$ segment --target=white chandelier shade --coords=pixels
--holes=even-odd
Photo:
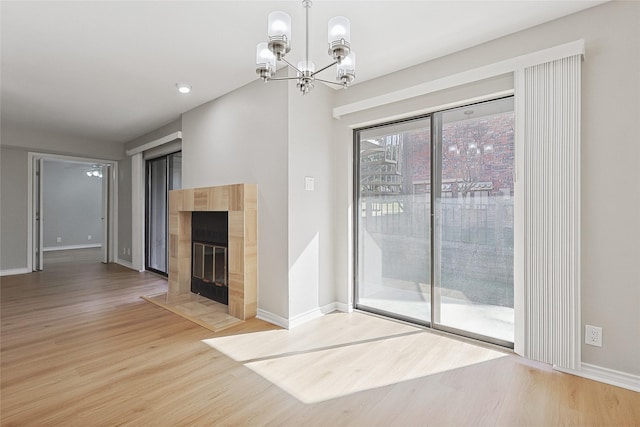
[[[341,63],[337,65],[337,77],[340,81],[346,79],[350,84],[355,77],[356,57],[355,52],[351,51],[342,61]]]
[[[268,70],[271,72],[275,72],[276,68],[276,58],[272,52],[268,49],[268,43],[264,42],[257,45],[256,54],[256,63],[259,68],[263,68]]]
[[[258,44],[256,50],[256,73],[266,82],[272,80],[297,80],[297,86],[303,94],[308,93],[314,86],[315,81],[346,87],[352,83],[355,78],[355,54],[351,49],[351,31],[349,19],[340,15],[329,19],[327,28],[328,52],[334,62],[316,70],[315,64],[309,59],[309,11],[312,2],[308,0],[303,0],[302,4],[305,9],[306,25],[306,46],[305,57],[295,66],[284,57],[291,51],[291,17],[287,13],[279,11],[271,12],[268,17],[267,34],[267,42]],[[275,78],[276,66],[277,61],[281,61],[296,71],[296,77]],[[335,65],[336,65],[336,81],[330,81],[318,78],[317,74]]]
[[[290,39],[291,37],[291,17],[287,13],[279,11],[271,12],[268,17],[268,37],[280,37],[285,36]]]

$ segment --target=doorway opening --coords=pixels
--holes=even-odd
[[[39,271],[50,265],[65,263],[83,263],[87,262],[106,263],[113,262],[116,235],[114,214],[117,195],[114,183],[117,172],[117,163],[113,161],[36,153],[29,153],[29,192],[28,215],[31,226],[28,231],[28,268],[32,271]]]

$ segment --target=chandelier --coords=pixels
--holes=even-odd
[[[91,177],[102,178],[103,176],[101,169],[98,165],[92,165],[90,169],[86,171],[86,176]]]
[[[291,51],[291,18],[287,13],[279,11],[271,12],[268,17],[268,43],[258,43],[256,53],[256,73],[266,82],[273,80],[297,80],[297,87],[303,94],[307,94],[314,86],[315,81],[347,87],[355,78],[355,55],[350,46],[350,21],[342,16],[333,17],[328,22],[328,53],[334,61],[316,71],[314,63],[309,60],[309,10],[312,4],[311,0],[303,0],[301,5],[305,8],[306,38],[306,45],[305,58],[295,66],[285,59],[285,55]],[[296,77],[273,78],[276,71],[276,61],[282,61],[296,72]],[[335,82],[318,78],[317,74],[337,64]]]

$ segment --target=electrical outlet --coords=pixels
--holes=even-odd
[[[61,237],[57,237],[56,240],[57,243],[61,243],[62,242],[62,238]]]
[[[307,191],[314,191],[314,177],[310,177],[309,176],[305,177],[305,184],[304,189]]]
[[[126,248],[123,247],[122,249],[123,255],[126,255]]]
[[[131,249],[129,248],[127,248],[127,255],[131,255]]]
[[[585,325],[585,344],[600,347],[602,347],[602,328],[589,325]]]
[[[92,235],[88,235],[87,239],[90,240],[92,240]]]

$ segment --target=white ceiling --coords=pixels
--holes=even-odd
[[[255,80],[255,45],[266,39],[266,22],[269,11],[284,10],[292,16],[293,38],[292,52],[286,58],[296,62],[304,55],[304,11],[299,0],[281,1],[4,1],[0,2],[1,24],[1,111],[3,124],[11,124],[106,142],[123,143],[149,132],[177,118],[182,113]],[[463,49],[600,4],[605,1],[342,1],[314,0],[310,13],[310,56],[318,68],[327,64],[326,22],[333,15],[345,15],[351,20],[352,47],[357,53],[357,83]],[[178,81],[192,84],[193,92],[182,96],[174,87]],[[333,69],[322,74],[325,79],[333,79]]]

